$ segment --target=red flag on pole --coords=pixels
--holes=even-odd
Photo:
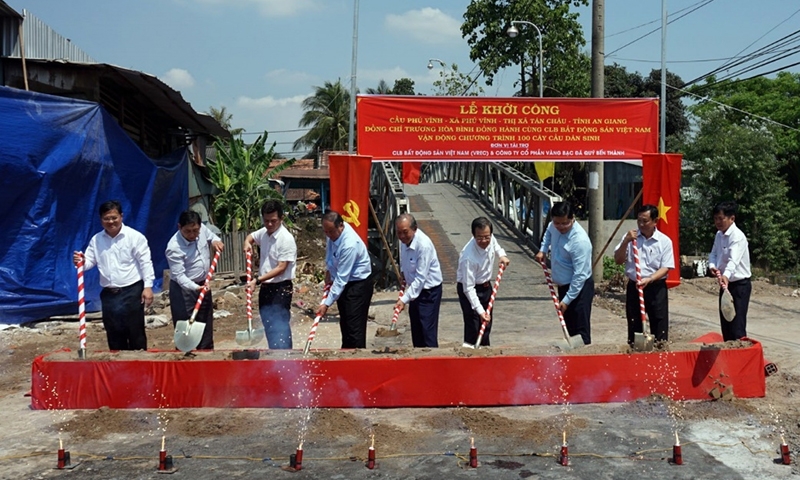
[[[369,219],[369,194],[372,157],[362,155],[330,154],[329,159],[330,185],[330,199],[331,209],[337,211],[358,233],[366,245]]]
[[[675,268],[671,270],[667,278],[667,286],[671,288],[680,285],[679,232],[679,215],[682,154],[642,154],[643,172],[643,192],[642,203],[656,205],[659,211],[658,229],[671,238],[673,245]]]
[[[402,165],[402,177],[403,183],[415,185],[419,184],[421,172],[422,162],[404,162]]]

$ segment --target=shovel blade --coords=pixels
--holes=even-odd
[[[466,348],[475,349],[476,347],[475,345],[471,344],[465,342],[465,343],[462,344],[462,348]]]
[[[720,302],[720,310],[724,319],[729,322],[733,321],[736,314],[735,308],[732,297],[729,291],[726,288],[723,292]]]
[[[253,346],[261,342],[265,335],[264,329],[251,329],[253,330],[236,331],[235,339],[236,343],[242,346]]]
[[[184,320],[176,322],[174,337],[174,342],[177,349],[184,352],[189,352],[197,348],[202,338],[205,327],[205,323],[201,322],[191,322],[187,320]]]
[[[645,352],[646,351],[652,351],[654,348],[654,336],[651,334],[638,333],[634,333],[634,343],[633,347],[635,351]]]

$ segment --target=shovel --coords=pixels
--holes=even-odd
[[[302,354],[307,355],[310,349],[310,347],[315,337],[317,329],[321,319],[321,316],[317,315],[315,318]],[[326,285],[320,305],[322,305],[327,297],[330,291],[331,285]]]
[[[548,269],[543,259],[540,263],[544,271],[545,276],[557,314],[562,330],[566,344],[564,347],[567,351],[573,349],[584,346],[586,345],[580,335],[569,336],[568,330],[562,313],[559,307],[559,300],[555,289],[553,283],[550,271]]]
[[[399,317],[400,310],[396,308],[394,310],[390,328],[390,331],[397,331],[397,321]],[[400,288],[398,295],[398,301],[404,295],[405,283]]]
[[[264,328],[253,329],[252,324],[252,289],[249,284],[252,280],[252,250],[246,251],[246,280],[247,284],[246,293],[246,309],[248,324],[248,329],[245,331],[236,331],[235,338],[236,343],[243,346],[253,346],[257,344],[264,338],[265,334]]]
[[[641,274],[639,256],[639,252],[635,238],[631,242],[633,253],[635,266],[637,287],[640,311],[642,322],[643,333],[634,333],[634,343],[633,347],[635,351],[652,351],[654,347],[654,336],[649,331],[649,327],[645,307],[643,291],[641,284]]]
[[[723,290],[720,302],[720,311],[724,319],[729,322],[733,321],[736,314],[735,308],[732,297],[726,285],[725,286],[722,282],[721,274],[718,269],[716,275],[720,286]]]
[[[204,284],[196,302],[193,311],[189,320],[180,320],[176,322],[174,337],[174,342],[178,350],[188,353],[196,348],[200,344],[205,327],[205,322],[196,322],[195,319],[203,301],[205,294],[210,289],[210,284],[221,252],[216,251]]]
[[[499,266],[499,270],[495,282],[491,296],[486,309],[486,314],[491,314],[491,312],[500,282],[505,269],[505,265],[501,263]],[[475,345],[470,344],[465,342],[462,346],[463,347],[475,349],[479,348],[488,323],[488,321],[483,321]]]

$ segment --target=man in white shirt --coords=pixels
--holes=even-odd
[[[82,254],[86,260],[84,266],[87,271],[97,265],[99,271],[101,291],[102,315],[110,350],[147,350],[147,342],[145,328],[144,309],[153,302],[152,288],[155,277],[149,248],[146,237],[132,228],[124,225],[122,206],[118,201],[107,201],[100,206],[99,213],[104,230],[93,236],[84,254],[74,251],[73,260],[77,266]]]
[[[316,316],[324,316],[331,305],[336,302],[340,317],[340,327],[343,349],[366,348],[366,335],[369,309],[374,286],[372,275],[371,262],[366,245],[358,234],[342,217],[338,212],[330,210],[324,214],[322,220],[323,231],[326,238],[326,265],[325,284],[330,286],[329,294],[316,312]]]
[[[165,253],[170,269],[169,295],[173,326],[180,320],[189,319],[202,289],[211,264],[211,249],[222,252],[224,245],[220,238],[203,225],[199,213],[188,209],[180,214],[177,231],[168,242]],[[200,342],[197,347],[198,350],[213,350],[213,304],[212,293],[210,288],[206,293],[195,320],[206,325]]]
[[[486,312],[491,295],[492,286],[490,281],[493,275],[495,257],[499,257],[499,263],[507,266],[510,262],[504,250],[499,244],[493,235],[493,227],[490,221],[484,217],[478,217],[470,224],[473,237],[463,248],[460,254],[457,273],[457,291],[464,322],[464,343],[474,345],[477,341],[481,326],[484,321],[488,322],[481,342],[481,346],[489,346],[493,312]]]
[[[290,326],[293,285],[297,255],[297,249],[295,239],[282,223],[284,214],[282,202],[275,200],[267,200],[262,207],[261,212],[264,227],[248,235],[244,243],[245,252],[252,250],[253,243],[260,246],[260,262],[258,274],[247,287],[252,288],[260,284],[259,297],[259,313],[270,349],[292,349],[292,335]]]
[[[735,217],[739,206],[734,201],[725,201],[716,205],[713,210],[713,219],[717,231],[709,258],[709,268],[714,275],[720,274],[722,284],[727,286],[733,300],[736,313],[734,319],[729,322],[725,320],[720,310],[719,317],[724,341],[737,340],[746,336],[746,323],[750,297],[752,289],[748,240],[744,234],[735,224]],[[723,291],[721,287],[719,295],[721,301]]]
[[[395,226],[400,243],[400,257],[401,271],[406,287],[403,295],[396,303],[395,308],[402,311],[408,303],[413,347],[438,347],[438,329],[439,313],[442,295],[442,273],[435,248],[429,237],[418,229],[416,219],[410,214],[402,214],[396,219]]]
[[[649,203],[639,208],[637,215],[638,230],[631,230],[624,235],[614,252],[614,259],[617,264],[625,264],[628,280],[626,294],[626,313],[628,329],[627,344],[634,345],[635,333],[643,333],[643,326],[638,295],[636,269],[633,249],[631,243],[635,238],[639,255],[640,274],[646,313],[649,321],[650,331],[658,342],[668,341],[669,320],[666,278],[670,270],[674,268],[673,244],[670,238],[657,229],[659,214],[658,208]]]

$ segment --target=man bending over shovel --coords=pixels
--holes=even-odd
[[[270,349],[292,349],[292,335],[290,326],[293,285],[297,255],[297,249],[294,237],[282,224],[284,214],[282,202],[275,200],[268,200],[262,206],[261,213],[264,227],[248,235],[244,243],[244,251],[251,251],[254,243],[260,245],[260,263],[258,274],[248,287],[252,288],[260,284],[259,299],[259,313]]]
[[[178,230],[168,242],[165,253],[170,269],[169,299],[173,325],[179,320],[188,319],[204,286],[211,261],[211,249],[222,252],[224,245],[220,238],[202,223],[199,213],[188,209],[179,215]],[[205,295],[195,320],[205,325],[202,337],[197,347],[198,350],[213,350],[213,300],[210,289]]]
[[[674,268],[673,246],[670,238],[657,229],[659,214],[658,208],[650,203],[639,208],[637,215],[638,230],[629,230],[614,250],[614,259],[617,264],[625,264],[625,271],[628,278],[626,294],[626,313],[628,329],[627,343],[633,347],[635,333],[653,334],[656,341],[663,342],[668,341],[668,299],[666,278],[670,270]],[[646,314],[649,320],[650,332],[644,332],[638,296],[636,267],[632,243],[635,238],[638,250],[640,273]]]
[[[575,221],[572,205],[568,202],[558,202],[553,204],[551,211],[552,220],[548,226],[540,251],[536,254],[535,259],[540,262],[544,260],[546,252],[550,250],[553,282],[557,285],[558,294],[560,301],[558,309],[562,312],[570,336],[580,335],[585,345],[591,344],[591,332],[590,321],[594,287],[591,264],[592,246],[586,231]]]

